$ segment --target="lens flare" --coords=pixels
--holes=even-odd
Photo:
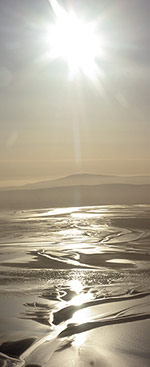
[[[95,75],[98,74],[99,70],[96,60],[103,55],[103,40],[96,33],[96,27],[94,22],[88,23],[84,22],[80,19],[72,12],[68,12],[60,6],[56,0],[51,0],[50,3],[55,16],[55,24],[51,25],[48,31],[48,35],[50,51],[50,58],[53,59],[61,58],[68,64],[69,70],[71,77],[74,77],[80,71],[90,78],[94,78]]]

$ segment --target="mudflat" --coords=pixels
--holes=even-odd
[[[109,366],[148,367],[150,362],[150,214],[150,205],[112,206],[107,206],[99,206],[12,211],[8,210],[0,211],[0,251],[1,255],[0,288],[1,317],[0,328],[0,361],[2,365],[66,367],[79,366]]]

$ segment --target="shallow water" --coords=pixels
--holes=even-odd
[[[13,211],[0,211],[0,253],[1,257],[0,284],[0,302],[1,306],[0,327],[0,361],[2,365],[29,365],[33,364],[45,366],[113,366],[126,367],[149,366],[150,360],[150,261],[150,206],[143,205],[139,206],[109,206]]]

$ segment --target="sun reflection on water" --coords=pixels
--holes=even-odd
[[[83,323],[88,322],[90,318],[91,312],[90,313],[90,308],[84,308],[86,309],[81,309],[77,311],[74,313],[71,321],[74,323],[80,324]]]
[[[80,280],[78,279],[72,279],[69,283],[70,289],[73,291],[78,294],[83,290],[83,286]]]
[[[103,217],[103,213],[102,215],[100,212],[97,214],[93,213],[89,213],[88,211],[88,213],[84,212],[72,212],[71,215],[72,218],[85,219],[90,219],[99,217]]]
[[[72,291],[76,293],[76,295],[71,299],[70,304],[73,305],[79,306],[86,302],[90,301],[93,297],[92,293],[90,292],[83,292],[83,285],[79,279],[74,279],[69,282],[70,288]]]
[[[74,342],[73,340],[72,345],[76,347],[80,347],[86,340],[86,333],[83,333],[75,335]]]
[[[80,306],[86,302],[90,301],[93,296],[90,292],[85,293],[84,291],[83,293],[83,285],[79,279],[74,279],[70,281],[70,286],[72,290],[76,293],[76,296],[73,297],[70,302],[71,304],[76,306]],[[85,309],[80,309],[73,314],[72,319],[71,318],[72,323],[76,323],[80,324],[88,321],[90,316],[90,308],[83,308]],[[86,340],[86,333],[81,333],[74,336],[74,340],[72,344],[74,347],[79,348]]]
[[[82,304],[91,300],[91,298],[93,298],[91,293],[82,293],[80,294],[79,294],[76,296],[72,298],[71,303],[71,304],[76,305],[82,305]]]

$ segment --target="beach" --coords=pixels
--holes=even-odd
[[[150,205],[109,205],[98,206],[25,210],[6,210],[0,211],[0,251],[1,255],[0,288],[1,319],[0,324],[0,365],[5,366],[33,366],[58,367],[87,366],[148,367],[150,362]]]

